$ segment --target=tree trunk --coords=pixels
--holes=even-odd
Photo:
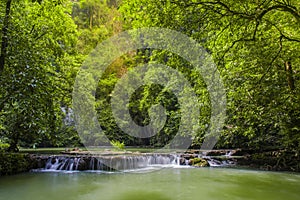
[[[287,80],[289,88],[293,91],[295,88],[294,78],[293,75],[293,71],[292,67],[291,62],[290,63],[289,61],[285,63],[285,68],[287,75]]]
[[[51,97],[48,99],[48,103],[49,115],[50,113],[49,118],[50,125],[49,123],[50,130],[50,134],[51,140],[53,142],[53,146],[56,142],[57,143],[55,136],[56,134],[56,119],[57,121],[54,108],[54,103],[52,98]]]
[[[11,5],[12,0],[7,0],[6,5],[6,12],[3,25],[2,32],[2,40],[1,47],[0,64],[0,75],[1,75],[4,69],[6,55],[8,43],[8,29],[10,13]]]
[[[93,28],[93,9],[92,5],[89,9],[89,21],[90,25],[89,23],[90,29],[91,31]]]

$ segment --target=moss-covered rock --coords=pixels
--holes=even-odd
[[[205,159],[201,158],[193,158],[189,160],[189,165],[191,165],[197,167],[206,167],[210,165],[208,163]]]

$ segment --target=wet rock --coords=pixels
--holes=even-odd
[[[182,165],[186,165],[187,164],[186,160],[187,161],[185,158],[181,157],[179,161],[179,164]]]

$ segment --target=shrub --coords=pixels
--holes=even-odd
[[[113,147],[118,150],[124,150],[125,149],[125,145],[124,142],[121,142],[114,140],[110,142]]]
[[[2,143],[0,139],[0,152],[4,152],[7,151],[10,146],[8,143]]]
[[[29,171],[31,167],[31,161],[28,154],[12,153],[0,153],[0,176],[3,175],[10,175],[19,173]]]

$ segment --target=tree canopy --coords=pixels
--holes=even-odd
[[[80,67],[91,51],[104,40],[125,30],[147,27],[158,27],[171,29],[187,35],[199,43],[211,56],[222,77],[226,91],[227,112],[226,121],[217,145],[220,148],[270,148],[291,150],[300,153],[300,93],[299,89],[300,51],[300,2],[296,0],[247,0],[243,1],[225,0],[91,0],[26,0],[22,1],[8,0],[0,2],[1,53],[0,58],[0,141],[5,141],[10,144],[11,150],[17,149],[18,145],[29,146],[35,143],[42,146],[80,145],[80,140],[72,123],[65,123],[65,118],[72,112],[71,97],[75,78]],[[192,65],[180,56],[166,50],[150,49],[146,43],[144,48],[129,52],[114,61],[107,69],[99,82],[95,94],[95,107],[99,123],[106,136],[111,140],[117,140],[128,145],[164,146],[175,136],[183,119],[180,103],[172,91],[158,84],[140,86],[132,95],[128,107],[131,117],[137,125],[146,126],[150,120],[150,109],[152,105],[161,104],[166,108],[167,123],[158,134],[149,138],[136,138],[126,134],[118,127],[111,108],[111,96],[115,86],[125,74],[134,73],[137,66],[149,63],[159,63],[164,64],[183,74],[192,86],[200,104],[199,127],[193,137],[193,148],[201,146],[207,132],[212,125],[210,121],[213,103],[203,77],[194,70]],[[97,134],[95,138],[90,138],[95,146],[101,143],[102,136]],[[87,80],[82,87],[90,87]],[[157,70],[151,69],[149,76]]]
[[[300,37],[298,29],[300,25],[299,18],[299,12],[300,6],[298,1],[261,1],[249,0],[240,2],[215,0],[209,1],[198,0],[194,1],[166,0],[161,1],[129,0],[124,0],[121,9],[125,22],[129,28],[138,28],[146,26],[150,27],[154,26],[170,28],[185,33],[203,45],[212,55],[225,82],[227,93],[227,122],[224,128],[222,142],[218,142],[220,146],[248,146],[260,148],[264,145],[299,149],[299,114],[298,110],[299,104],[299,63]]]

